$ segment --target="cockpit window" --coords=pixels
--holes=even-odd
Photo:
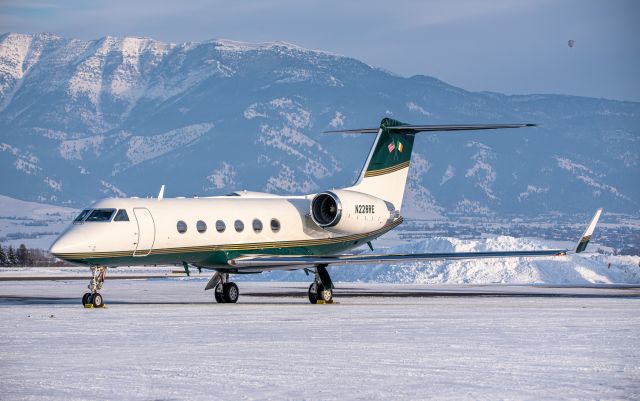
[[[125,209],[119,209],[116,214],[114,220],[115,221],[129,221],[129,219],[127,213]]]
[[[90,209],[85,209],[75,218],[73,222],[76,223],[81,223],[91,211]]]
[[[115,213],[115,209],[93,209],[89,215],[84,222],[109,222]]]

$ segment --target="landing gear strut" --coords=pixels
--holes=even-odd
[[[216,286],[214,292],[215,298],[218,303],[237,303],[239,296],[239,290],[237,285],[233,282],[228,281],[229,279],[229,273],[219,273],[220,280]]]
[[[309,286],[308,295],[309,300],[312,304],[323,303],[333,303],[333,293],[332,291],[334,287],[326,267],[328,265],[316,265],[315,276],[314,282]]]
[[[93,266],[91,267],[92,277],[89,284],[87,288],[91,291],[84,294],[82,298],[82,302],[85,307],[89,307],[100,308],[104,306],[103,299],[101,295],[97,292],[102,288],[105,279],[107,267]]]

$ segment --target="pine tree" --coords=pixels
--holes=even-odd
[[[7,256],[5,252],[3,247],[0,244],[0,266],[7,266],[8,262],[7,260]]]
[[[21,244],[17,250],[16,254],[17,264],[21,266],[27,266],[31,264],[30,256],[29,252],[24,244]]]
[[[13,248],[10,244],[9,246],[7,255],[8,265],[9,266],[13,266],[17,265],[18,262]]]

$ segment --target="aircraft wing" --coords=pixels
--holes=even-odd
[[[229,260],[228,265],[240,269],[262,269],[290,267],[297,267],[338,264],[339,265],[360,264],[388,263],[414,261],[452,260],[470,259],[524,257],[561,256],[573,253],[579,253],[585,250],[603,209],[598,209],[574,250],[564,249],[507,251],[479,252],[435,253],[395,254],[374,254],[319,256],[296,255],[288,256],[266,255],[245,255]]]

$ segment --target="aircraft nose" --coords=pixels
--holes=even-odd
[[[86,248],[84,240],[76,235],[72,232],[68,232],[61,235],[50,247],[49,251],[52,255],[61,259],[67,259],[72,254],[83,252],[83,248]]]

